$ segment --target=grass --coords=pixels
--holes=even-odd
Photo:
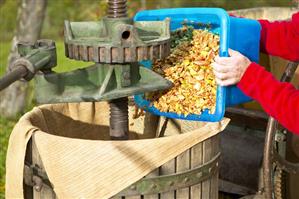
[[[8,139],[11,131],[12,131],[14,124],[15,126],[16,120],[11,120],[0,117],[0,158],[0,198],[4,198],[5,176],[5,163],[7,147],[8,143]]]
[[[0,199],[4,198],[5,186],[5,164],[6,154],[9,136],[14,126],[18,120],[21,115],[14,119],[7,119],[0,116]],[[92,63],[83,62],[79,61],[71,60],[65,57],[64,52],[64,45],[63,41],[56,42],[57,56],[57,66],[53,70],[57,72],[65,72],[73,70],[80,68],[85,67]],[[10,41],[1,42],[0,43],[0,77],[5,74],[8,56],[10,51],[11,43]],[[28,105],[27,110],[31,110],[31,108],[35,105],[32,103]],[[29,88],[33,87],[33,83],[31,83]],[[31,94],[34,91],[30,90]]]
[[[6,69],[7,61],[10,49],[11,42],[0,42],[0,75],[1,77],[4,73]]]

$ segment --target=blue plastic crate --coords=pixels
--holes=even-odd
[[[239,51],[248,57],[253,61],[257,62],[259,58],[259,44],[260,26],[258,21],[241,18],[229,17],[225,10],[218,8],[174,8],[172,9],[149,10],[138,12],[133,19],[136,21],[158,21],[163,20],[168,16],[171,20],[170,27],[172,31],[182,27],[182,22],[187,22],[188,25],[193,25],[195,29],[202,28],[202,26],[195,25],[200,23],[207,24],[211,27],[210,31],[220,35],[220,45],[219,56],[228,56],[228,47]],[[215,114],[209,114],[208,110],[203,111],[201,115],[190,114],[186,116],[168,112],[161,112],[153,106],[150,106],[150,102],[144,99],[144,95],[137,95],[134,97],[137,105],[154,114],[171,118],[191,120],[216,122],[223,118],[225,111],[225,106],[241,103],[251,99],[246,96],[236,87],[225,87],[217,86],[216,107]],[[151,62],[141,62],[146,67],[151,67]],[[225,97],[228,92],[229,96]]]

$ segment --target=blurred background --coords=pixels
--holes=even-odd
[[[68,71],[80,67],[88,65],[88,63],[68,60],[64,55],[63,32],[63,24],[65,19],[72,21],[82,21],[97,20],[106,14],[106,0],[48,0],[44,10],[44,18],[39,36],[41,38],[45,38],[55,40],[57,48],[58,64],[54,70],[58,72]],[[130,18],[137,12],[146,9],[154,9],[174,7],[220,7],[229,10],[234,10],[257,7],[291,7],[295,5],[297,1],[287,0],[251,0],[249,1],[241,0],[158,0],[128,0],[128,11]],[[8,59],[12,44],[13,37],[18,33],[17,28],[20,21],[20,11],[24,2],[29,0],[0,0],[0,77],[5,73],[8,63]],[[5,168],[5,161],[6,149],[9,135],[14,125],[20,116],[32,108],[36,104],[33,100],[33,82],[30,82],[28,91],[26,95],[24,108],[16,114],[9,117],[4,117],[0,110],[0,198],[4,198]],[[6,95],[0,92],[0,104]],[[34,24],[28,26],[33,28]],[[39,0],[45,2],[47,0]]]
[[[106,14],[106,0],[48,0],[45,16],[40,37],[55,40],[58,48],[59,52],[63,51],[63,23],[65,19],[72,21],[80,21],[97,20]],[[290,7],[295,3],[290,0],[252,0],[248,1],[240,0],[175,0],[128,0],[128,12],[131,17],[138,11],[146,9],[154,9],[174,7],[220,7],[228,10],[232,10],[248,8],[269,6],[274,7]],[[13,36],[16,30],[18,10],[21,4],[21,0],[0,0],[0,19],[1,23],[0,30],[0,75],[4,73],[7,63],[7,58]],[[67,64],[56,69],[59,71],[68,70],[67,65],[74,62],[65,62],[64,58],[59,56],[58,65],[63,64]]]

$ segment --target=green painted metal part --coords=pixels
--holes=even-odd
[[[170,50],[170,22],[168,18],[163,21],[150,21],[132,22],[132,20],[128,18],[104,18],[100,21],[96,22],[73,22],[65,21],[65,34],[66,56],[72,59],[87,61],[91,61],[99,63],[127,63],[145,60],[161,59],[167,56]]]
[[[170,23],[169,18],[163,21],[141,22],[134,22],[130,19],[125,17],[121,18],[109,18],[105,17],[101,20],[96,22],[73,22],[65,21],[65,48],[66,56],[72,59],[95,62],[95,64],[89,67],[65,73],[55,73],[50,69],[56,65],[56,52],[55,43],[50,40],[41,40],[34,44],[19,44],[18,48],[21,58],[16,61],[17,64],[26,66],[29,72],[25,79],[31,80],[35,74],[36,83],[35,88],[36,99],[38,103],[87,102],[107,100],[111,100],[143,93],[166,89],[172,86],[171,83],[152,71],[143,67],[138,65],[138,61],[160,59],[166,57],[170,52]]]
[[[50,40],[38,40],[35,44],[21,43],[18,44],[18,51],[21,57],[14,64],[25,66],[28,70],[28,74],[24,78],[29,81],[35,74],[36,84],[36,98],[38,103],[50,103],[73,102],[110,100],[151,91],[161,90],[169,88],[172,84],[152,71],[138,65],[137,62],[131,63],[123,63],[123,62],[135,60],[137,58],[142,60],[156,57],[157,53],[162,52],[166,55],[169,42],[168,32],[166,26],[169,26],[169,21],[162,22],[158,25],[153,22],[156,26],[163,24],[162,28],[157,30],[155,35],[148,26],[153,24],[151,22],[147,23],[140,22],[137,29],[129,24],[129,26],[122,24],[130,19],[126,19],[120,20],[112,20],[105,19],[109,25],[113,26],[120,27],[115,33],[109,33],[108,43],[101,43],[101,48],[105,45],[105,49],[111,49],[111,46],[118,45],[123,46],[123,54],[114,55],[110,58],[114,60],[118,59],[119,63],[101,64],[97,63],[94,65],[86,68],[65,73],[55,73],[50,70],[57,64],[55,43]],[[100,43],[90,40],[90,37],[86,40],[79,36],[85,35],[94,36],[93,29],[98,30],[99,26],[95,25],[97,22],[89,22],[95,24],[88,24],[89,30],[87,26],[85,31],[74,35],[76,39],[68,42],[76,42],[82,40],[81,44],[86,44],[86,42],[90,45],[95,46],[94,51]],[[142,55],[145,51],[135,51],[133,47],[141,46],[150,41],[151,44],[157,44],[162,40],[158,40],[162,34],[164,41],[167,46],[159,47],[159,52],[155,47],[150,47],[151,54],[146,52],[146,56]],[[113,39],[119,30],[131,30],[129,37],[133,37],[125,42],[118,41]],[[80,21],[72,27],[77,31],[85,30],[84,21],[82,26]],[[134,32],[138,30],[144,33],[143,41],[138,38]],[[131,46],[128,52],[124,49]],[[138,52],[142,54],[135,54],[132,52]],[[109,42],[111,43],[109,48],[107,46]],[[123,57],[122,60],[116,57]],[[106,53],[106,58],[110,56]],[[37,74],[38,70],[42,72]]]
[[[216,156],[206,163],[198,167],[180,173],[176,173],[171,175],[165,175],[156,177],[148,178],[144,178],[138,181],[126,189],[117,194],[119,196],[142,195],[151,194],[156,194],[176,190],[187,187],[195,185],[211,177],[218,169],[218,161],[220,156],[220,152]]]
[[[20,58],[16,59],[10,66],[9,70],[0,80],[0,91],[4,89],[14,82],[18,80],[23,79],[30,81],[34,76],[37,72],[41,71],[45,73],[50,72],[52,68],[56,66],[57,61],[56,54],[56,50],[55,43],[50,40],[39,40],[34,43],[29,43],[21,42],[17,44],[17,48]]]
[[[38,40],[37,42],[33,44],[27,43],[18,43],[17,48],[18,46],[18,52],[21,57],[14,62],[13,67],[15,67],[19,65],[25,66],[28,70],[28,75],[24,78],[28,81],[32,79],[36,72],[41,71],[45,71],[43,72],[49,71],[54,67],[55,67],[57,63],[56,48],[55,43],[51,40]]]
[[[35,76],[36,84],[35,88],[36,90],[36,98],[38,103],[54,103],[67,102],[98,101],[115,99],[151,91],[161,90],[169,88],[172,84],[170,81],[166,80],[154,72],[144,67],[138,65],[138,63],[122,65],[96,64],[87,68],[77,70],[65,73],[54,73],[43,75],[39,74]]]

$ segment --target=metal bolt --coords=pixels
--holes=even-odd
[[[201,178],[203,174],[201,173],[203,172],[200,172],[196,174],[196,176],[197,178]]]
[[[282,142],[286,140],[286,135],[287,131],[286,130],[282,130],[282,131],[277,130],[275,136],[275,141],[280,142]]]
[[[185,183],[189,181],[190,180],[187,176],[185,179],[184,177],[184,181]]]
[[[133,185],[129,188],[132,190],[136,190],[136,186],[134,185]]]
[[[129,80],[130,78],[130,72],[128,71],[124,71],[122,75],[124,76],[122,77],[126,80]]]
[[[169,183],[169,186],[173,186],[174,184],[173,180],[172,182],[171,180]]]
[[[264,188],[260,188],[262,189],[259,189],[257,193],[260,195],[262,195],[264,191]]]
[[[281,168],[281,170],[287,171],[287,168],[284,166],[280,166]],[[288,171],[291,172],[293,171]]]
[[[32,178],[32,179],[34,186],[33,185],[34,190],[37,190],[35,191],[40,192],[42,188],[43,184],[43,180],[39,177],[34,175]]]
[[[36,185],[33,187],[35,191],[40,192],[42,188],[41,186],[37,185]]]
[[[156,189],[157,187],[157,185],[156,184],[152,184],[150,187],[150,189]]]

